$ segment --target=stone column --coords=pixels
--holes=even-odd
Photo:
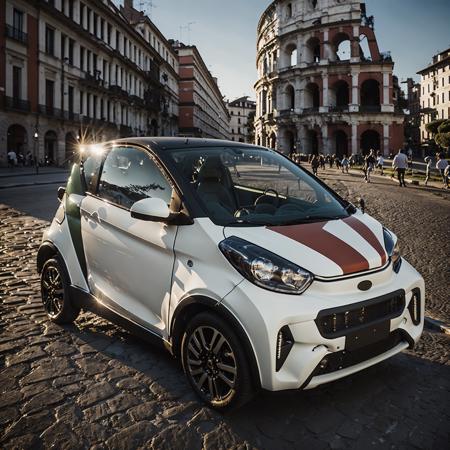
[[[381,111],[384,112],[394,112],[394,105],[390,103],[390,77],[391,79],[389,72],[384,72],[383,75],[382,100]]]
[[[390,128],[388,124],[383,124],[383,150],[384,156],[388,156],[389,155],[390,145],[390,136],[389,134]]]
[[[357,73],[353,73],[352,76],[352,96],[351,103],[349,106],[349,111],[352,112],[358,112],[359,110],[359,74]]]
[[[324,124],[326,125],[321,128],[322,136],[322,140],[323,150],[322,150],[324,154],[331,154],[331,143],[329,139],[328,130],[328,125]],[[319,152],[320,154],[320,150],[319,148]]]
[[[352,133],[351,140],[351,150],[352,154],[357,154],[359,153],[358,142],[358,128],[357,124],[353,123],[352,122],[351,129],[352,130],[351,133]]]
[[[301,153],[307,153],[311,150],[308,148],[307,135],[307,134],[305,126],[301,124],[297,124],[297,150]]]
[[[328,112],[329,110],[329,83],[328,74],[323,75],[323,105],[319,109],[320,112]]]

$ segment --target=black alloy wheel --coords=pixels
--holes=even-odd
[[[43,305],[49,319],[58,324],[64,324],[71,323],[79,316],[80,309],[73,306],[70,299],[69,292],[69,278],[61,260],[57,255],[44,264],[41,274],[41,294]]]
[[[214,408],[220,410],[224,410],[241,406],[251,398],[253,393],[253,385],[248,364],[245,353],[235,333],[222,319],[208,312],[204,312],[195,317],[189,324],[184,334],[182,344],[182,358],[184,370],[193,388],[203,401]]]

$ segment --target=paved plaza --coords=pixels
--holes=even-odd
[[[417,347],[365,371],[315,390],[301,392],[263,393],[239,411],[225,415],[215,413],[200,404],[188,384],[179,365],[169,354],[145,344],[114,325],[89,313],[83,313],[73,326],[57,326],[47,320],[40,302],[39,281],[35,266],[35,256],[43,231],[56,207],[56,185],[1,189],[0,206],[0,449],[78,448],[97,449],[135,448],[174,449],[299,449],[376,449],[443,449],[448,447],[450,424],[450,363],[450,336],[427,329]],[[402,253],[423,275],[426,282],[427,316],[449,324],[450,308],[448,288],[450,248],[448,233],[450,218],[450,195],[447,191],[414,187],[400,188],[388,178],[374,177],[371,184],[364,184],[359,174],[345,175],[328,170],[320,176],[344,197],[354,200],[359,196],[364,196],[368,212],[399,236]]]

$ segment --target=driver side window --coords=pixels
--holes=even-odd
[[[168,204],[170,204],[172,193],[172,187],[152,157],[144,151],[133,147],[113,147],[106,157],[100,177],[98,192],[98,196],[113,203],[128,209],[136,202],[145,198],[153,197],[162,199]]]

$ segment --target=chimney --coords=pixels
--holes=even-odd
[[[134,9],[133,4],[133,0],[124,0],[124,9]]]

